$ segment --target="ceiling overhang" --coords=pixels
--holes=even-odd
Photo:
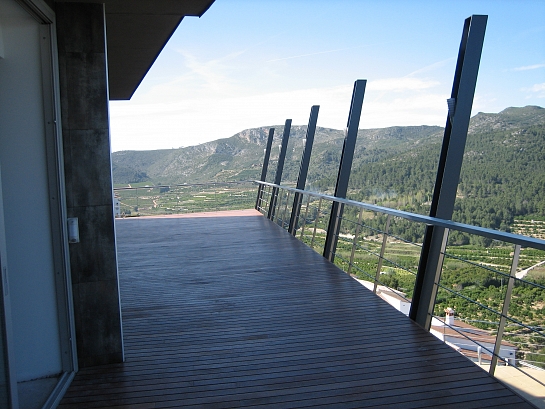
[[[108,61],[108,72],[110,100],[126,100],[130,99],[165,45],[185,16],[201,16],[210,7],[214,0],[55,0],[59,2],[95,3],[105,3]]]

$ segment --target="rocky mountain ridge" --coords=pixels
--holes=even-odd
[[[263,158],[263,150],[266,144],[270,126],[246,129],[230,137],[183,148],[146,151],[120,151],[112,154],[114,184],[119,186],[131,183],[165,184],[254,179],[260,175]],[[443,133],[443,127],[424,126],[398,126],[383,128],[359,130],[353,168],[357,168],[366,163],[374,163],[387,158],[401,160],[431,146],[440,144]],[[498,131],[506,131],[519,132],[523,129],[545,123],[545,109],[537,106],[529,106],[521,108],[508,108],[497,114],[479,113],[470,120],[469,135]],[[329,128],[317,127],[308,180],[315,181],[336,172],[344,138],[344,131]],[[292,181],[296,179],[307,126],[295,125],[291,129],[290,138],[283,177],[284,181]],[[276,125],[271,161],[277,160],[284,125]],[[275,171],[272,165],[268,180],[272,178]]]

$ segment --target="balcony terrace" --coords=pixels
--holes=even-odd
[[[258,407],[326,407],[345,408],[380,407],[413,408],[437,407],[446,408],[532,408],[525,400],[382,300],[333,264],[255,210],[157,218],[134,218],[116,221],[121,295],[126,362],[81,369],[58,408],[77,408]]]

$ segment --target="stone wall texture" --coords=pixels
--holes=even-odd
[[[109,122],[107,59],[104,6],[100,4],[74,3],[56,3],[57,35],[59,58],[59,66],[67,210],[69,217],[77,217],[79,221],[80,243],[70,244],[70,257],[78,357],[79,367],[86,367],[123,361],[123,346],[117,263],[113,201]]]

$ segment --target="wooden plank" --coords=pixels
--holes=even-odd
[[[84,369],[79,372],[58,408],[129,408],[205,407],[216,408],[241,407],[394,407],[399,408],[450,407],[469,408],[502,406],[528,408],[532,406],[460,355],[423,330],[319,255],[263,217],[248,216],[226,217],[207,215],[207,217],[125,220],[117,221],[119,269],[126,357],[126,363]]]

